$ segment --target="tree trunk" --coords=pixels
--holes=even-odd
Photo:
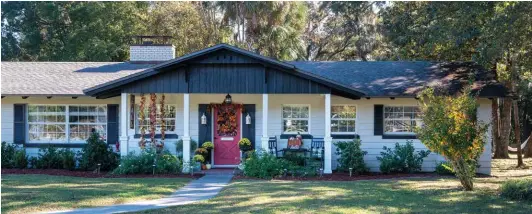
[[[511,98],[502,98],[503,103],[501,112],[500,113],[500,133],[499,144],[497,145],[495,153],[494,158],[509,158],[508,151],[511,129],[511,119],[512,103]]]
[[[492,145],[492,152],[496,151],[497,146],[500,144],[499,133],[499,110],[498,103],[497,99],[493,99],[491,100],[492,104]]]
[[[524,153],[524,157],[527,158],[532,158],[532,133],[530,133],[529,137],[526,139],[528,139],[525,147],[523,153]]]
[[[513,102],[514,123],[514,131],[515,139],[517,143],[517,156],[518,162],[517,167],[524,167],[523,159],[522,157],[521,140],[520,138],[521,134],[519,120],[518,102],[519,101],[515,100]]]

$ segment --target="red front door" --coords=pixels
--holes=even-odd
[[[214,113],[214,160],[214,165],[238,165],[240,162],[240,151],[238,145],[241,135],[240,125],[241,121],[241,108],[236,105],[221,105],[213,109]]]

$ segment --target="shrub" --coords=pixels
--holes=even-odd
[[[2,142],[1,147],[1,168],[13,168],[15,164],[14,161],[16,149],[16,145],[4,142]]]
[[[93,170],[97,168],[97,164],[101,164],[100,169],[104,171],[112,170],[118,165],[119,159],[119,155],[113,152],[113,151],[104,140],[100,138],[100,136],[97,132],[93,132],[88,139],[86,144],[78,155],[80,160],[80,168],[86,170]]]
[[[39,153],[37,162],[36,163],[36,168],[43,169],[62,169],[63,165],[62,157],[59,151],[55,148],[51,146],[48,147],[39,149]]]
[[[523,179],[519,180],[510,180],[503,183],[501,187],[501,196],[515,200],[524,200],[531,201],[532,203],[532,179]]]
[[[14,163],[14,167],[16,168],[23,169],[28,167],[28,157],[27,157],[25,149],[22,149],[15,152]]]
[[[473,190],[473,181],[476,171],[477,160],[484,150],[485,141],[484,137],[488,126],[476,120],[477,106],[477,100],[471,91],[471,87],[467,87],[459,96],[436,96],[434,90],[430,88],[422,92],[420,97],[423,126],[415,129],[416,134],[423,144],[428,148],[446,158],[452,165],[455,173],[465,190]]]
[[[348,141],[336,142],[335,144],[337,148],[337,154],[341,156],[338,160],[339,165],[338,170],[349,171],[349,168],[352,168],[353,172],[356,174],[367,172],[368,170],[364,162],[364,156],[368,153],[360,148],[362,142],[358,139],[354,139],[353,141]]]
[[[251,141],[247,138],[242,138],[238,143],[240,150],[245,151],[253,150],[252,149]]]
[[[453,168],[451,164],[447,162],[440,162],[436,167],[436,173],[440,175],[453,175],[455,174]]]
[[[381,152],[381,156],[376,158],[381,161],[380,166],[380,171],[383,173],[399,172],[408,173],[420,171],[423,162],[423,158],[427,157],[430,153],[430,151],[421,150],[415,155],[415,149],[413,145],[412,141],[408,141],[403,146],[398,143],[395,144],[395,148],[392,150],[391,148],[383,147],[385,151]]]
[[[38,159],[37,157],[33,157],[33,156],[29,158],[28,161],[30,166],[29,167],[29,168],[33,168],[33,169],[37,168]]]
[[[281,175],[284,173],[284,169],[288,169],[290,165],[289,162],[283,159],[278,159],[273,155],[266,153],[262,154],[259,156],[256,152],[252,152],[249,157],[244,163],[244,175],[251,177],[261,178],[266,179],[270,179]]]
[[[76,156],[74,152],[72,150],[68,149],[64,149],[59,151],[59,154],[61,158],[62,162],[62,167],[63,169],[74,170],[76,167]]]
[[[181,163],[175,156],[170,154],[167,150],[158,155],[155,150],[156,149],[147,148],[139,154],[131,153],[126,156],[122,158],[120,166],[113,171],[112,174],[152,174],[154,171],[153,165],[156,164],[155,171],[156,174],[175,174],[181,172]]]

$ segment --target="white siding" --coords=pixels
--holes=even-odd
[[[388,98],[378,98],[354,100],[336,96],[332,96],[332,105],[345,104],[354,104],[357,108],[357,114],[356,129],[362,140],[362,149],[369,152],[365,157],[365,161],[372,171],[378,171],[379,162],[376,158],[382,150],[383,146],[393,147],[396,142],[403,143],[407,140],[384,139],[380,136],[375,136],[373,132],[374,120],[374,105],[378,104],[389,105],[417,105],[417,100],[410,98],[397,98],[393,100]],[[323,95],[270,94],[269,101],[268,136],[278,136],[282,135],[282,104],[310,104],[310,134],[316,137],[325,137],[325,115],[324,111],[325,101]],[[120,97],[106,99],[96,99],[88,97],[81,97],[74,99],[67,97],[54,97],[50,99],[43,97],[31,97],[25,100],[18,97],[5,97],[2,101],[2,141],[13,142],[13,103],[43,104],[120,104]],[[221,103],[227,94],[190,94],[190,134],[192,139],[198,141],[198,104]],[[231,94],[234,103],[256,104],[256,120],[252,121],[255,125],[256,149],[260,149],[260,140],[262,133],[262,94]],[[183,94],[166,94],[166,103],[176,104],[176,134],[181,137],[183,133],[183,113]],[[491,142],[487,134],[488,139],[484,153],[480,159],[480,165],[479,172],[489,174],[491,162]],[[489,123],[491,115],[491,108],[489,100],[480,98],[478,115],[479,119]],[[423,166],[423,171],[434,171],[435,165],[444,159],[434,153],[425,159]],[[128,129],[130,151],[139,151],[138,139],[134,139],[135,129]],[[178,139],[167,139],[165,145],[171,152],[175,152],[175,143]],[[413,140],[415,148],[419,150],[427,148],[418,140]],[[333,145],[333,170],[337,165],[336,149]],[[278,140],[280,148],[285,147],[287,140]],[[135,96],[136,103],[140,103],[140,96]],[[31,149],[30,153],[36,153],[38,149]],[[310,140],[305,140],[304,144],[310,145]],[[148,104],[150,96],[145,96]]]
[[[13,128],[14,124],[14,105],[11,103],[7,103],[2,100],[1,109],[1,142],[6,141],[4,142],[12,143],[14,139],[14,132]]]

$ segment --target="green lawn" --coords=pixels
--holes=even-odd
[[[25,213],[43,211],[62,210],[67,209],[99,206],[123,203],[140,199],[154,199],[170,194],[190,181],[190,179],[184,178],[86,178],[59,176],[38,175],[2,175],[2,184],[1,203],[2,213]]]
[[[413,179],[370,181],[342,182],[278,181],[239,180],[232,183],[215,198],[205,202],[150,211],[146,213],[277,213],[532,213],[532,204],[524,202],[512,202],[499,197],[496,190],[502,179],[487,178],[477,179],[477,190],[473,192],[465,192],[460,190],[458,180],[451,178],[441,179]]]

